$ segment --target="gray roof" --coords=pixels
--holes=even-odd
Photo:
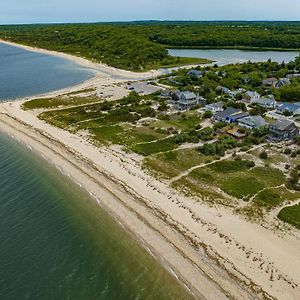
[[[265,126],[269,125],[268,124],[261,116],[248,116],[240,119],[239,122],[240,122],[248,126],[257,128]]]
[[[231,116],[235,114],[242,113],[242,111],[241,110],[229,107],[225,110],[217,113],[215,116],[218,118],[226,119],[226,118]]]
[[[253,103],[255,103],[265,105],[271,105],[277,102],[276,101],[275,99],[267,98],[260,98],[258,99],[253,101]]]
[[[250,97],[254,97],[259,96],[261,95],[255,91],[247,91],[246,94],[247,95]]]
[[[183,91],[185,92],[182,92],[179,94],[185,97],[185,99],[190,100],[188,99],[193,99],[197,97],[193,92],[187,91]]]
[[[293,112],[293,113],[300,108],[299,107],[297,104],[289,103],[284,103],[278,107],[278,110],[282,111],[286,111]]]
[[[199,76],[203,75],[202,74],[202,71],[194,69],[191,69],[188,73],[188,75]]]
[[[222,101],[219,101],[219,102],[208,104],[207,106],[218,108],[223,108],[224,104]]]
[[[286,130],[289,126],[293,124],[295,125],[294,122],[284,119],[280,120],[277,120],[272,126],[272,127],[276,127],[278,130],[282,131]]]

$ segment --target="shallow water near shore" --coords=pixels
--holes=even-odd
[[[54,56],[28,51],[24,49],[0,43],[0,101],[4,100],[20,98],[41,94],[69,87],[78,84],[91,78],[95,75],[95,71],[83,67],[69,60]]]
[[[161,265],[139,245],[137,241],[99,207],[95,200],[51,166],[43,159],[18,142],[0,132],[0,243],[0,299],[44,299],[84,300],[109,299],[190,299],[187,293],[169,273],[165,271]]]

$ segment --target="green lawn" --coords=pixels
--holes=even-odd
[[[110,144],[117,144],[125,146],[129,148],[135,146],[140,143],[148,143],[164,137],[164,135],[156,133],[155,131],[145,130],[142,128],[137,128],[130,126],[113,125],[111,126],[107,126],[95,127],[89,128],[93,139],[105,145]]]
[[[78,97],[80,96],[74,97],[68,97],[63,97],[48,98],[42,99],[35,99],[25,102],[22,106],[23,110],[44,109],[48,109],[57,108],[63,106],[73,106],[86,104],[96,102],[101,100],[97,97],[96,96],[84,97]]]
[[[134,152],[135,152],[144,156],[149,156],[149,155],[158,153],[168,151],[174,150],[177,146],[174,142],[172,138],[169,138],[165,139],[149,143],[136,144],[128,148]]]
[[[281,187],[279,188],[274,188],[266,189],[259,193],[258,193],[254,199],[254,203],[260,206],[264,206],[268,208],[272,208],[277,206],[281,204],[286,201],[294,201],[298,199],[300,199],[300,193],[298,192],[293,192],[289,190],[288,191],[285,187]]]
[[[169,179],[175,177],[184,171],[194,166],[209,162],[210,158],[201,154],[200,152],[194,149],[180,149],[176,150],[151,156],[146,158],[143,163],[144,167],[153,171],[158,175],[165,178]]]
[[[300,229],[300,204],[299,204],[297,205],[296,205],[284,208],[280,211],[278,215],[279,219],[288,223],[294,226],[299,229]]]
[[[206,167],[193,170],[188,177],[199,182],[199,184],[203,183],[209,185],[218,187],[228,194],[237,198],[246,200],[253,196],[265,188],[278,186],[285,183],[286,179],[284,174],[280,170],[269,167],[253,167],[253,162],[246,160],[229,160],[225,161],[219,161]]]

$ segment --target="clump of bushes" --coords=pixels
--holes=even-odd
[[[267,159],[268,157],[268,153],[266,151],[262,151],[259,155],[259,158],[262,159]]]
[[[228,136],[224,136],[220,138],[219,139],[217,142],[209,144],[209,143],[204,144],[203,146],[199,148],[199,150],[202,154],[207,155],[213,155],[224,156],[227,150],[235,148],[237,145],[237,141],[234,139]]]

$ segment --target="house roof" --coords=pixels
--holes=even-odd
[[[223,108],[224,104],[222,101],[218,101],[220,102],[212,103],[205,106],[209,107],[218,108]]]
[[[248,126],[257,128],[265,126],[269,125],[268,124],[265,120],[265,119],[260,116],[248,116],[240,119],[239,122],[240,122]]]
[[[187,91],[183,91],[185,92],[181,92],[180,95],[185,97],[186,100],[193,99],[197,97],[193,92]]]
[[[241,119],[241,118],[249,116],[249,113],[245,112],[237,112],[239,113],[235,113],[227,117],[230,118],[234,119],[238,120],[236,119]]]
[[[230,108],[228,108],[223,111],[217,113],[216,116],[216,117],[220,118],[225,119],[233,115],[238,114],[243,112],[241,110],[229,107]]]
[[[275,99],[267,98],[261,98],[254,100],[253,103],[254,103],[265,105],[272,105],[276,103],[276,100]]]
[[[278,82],[278,79],[274,77],[270,78],[268,78],[263,80],[263,82],[272,83]]]
[[[280,119],[282,120],[277,120],[272,126],[272,127],[276,127],[278,130],[283,131],[287,129],[287,128],[293,124],[295,125],[294,122],[284,119]]]
[[[260,94],[255,91],[247,91],[246,94],[247,95],[252,98],[253,97],[260,96]]]
[[[300,108],[299,107],[299,106],[293,103],[284,103],[277,108],[281,111],[288,111],[293,113]]]
[[[191,69],[188,73],[188,75],[196,75],[197,76],[202,75],[202,71],[194,69]]]

